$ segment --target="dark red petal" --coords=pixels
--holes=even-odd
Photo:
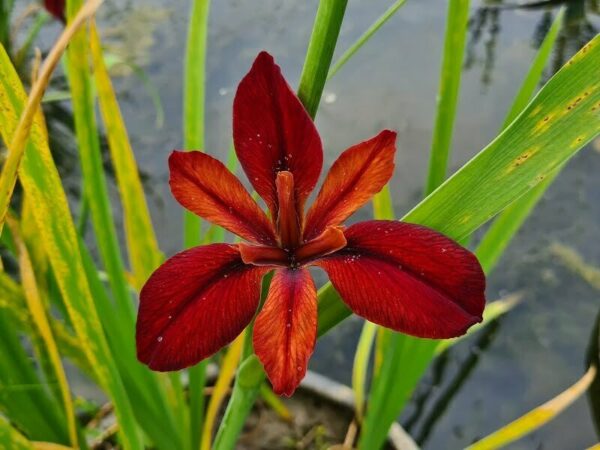
[[[60,20],[64,23],[65,21],[65,0],[44,0],[44,5],[47,11]]]
[[[381,190],[392,176],[394,168],[394,161],[396,132],[385,130],[376,136],[344,151],[332,166],[314,203],[310,209],[307,216],[304,234],[305,239],[309,240],[319,235],[329,226],[339,225],[358,209],[370,200],[372,196]]]
[[[241,183],[222,163],[210,156],[197,151],[187,152],[174,151],[169,158],[170,175],[170,184],[172,192],[181,205],[204,219],[221,226],[249,241],[270,245],[275,244],[275,237],[272,224]]]
[[[317,326],[317,309],[315,285],[307,269],[278,269],[273,277],[265,304],[255,321],[253,340],[255,353],[262,363],[275,392],[280,395],[291,396],[305,375],[308,361],[314,350]]]
[[[347,305],[357,314],[374,323],[411,335],[427,338],[450,338],[464,334],[471,325],[481,321],[485,302],[485,277],[479,263],[473,254],[445,236],[421,226],[393,221],[370,221],[357,224],[346,229],[347,247],[317,263],[326,270],[333,285]]]
[[[246,265],[241,261],[239,252],[236,246],[224,244],[212,244],[191,249],[178,254],[168,260],[154,272],[141,291],[136,333],[138,359],[153,370],[162,371],[178,370],[195,364],[213,354],[236,338],[250,322],[259,304],[262,277],[268,269]]]
[[[266,202],[271,211],[273,217],[277,217],[277,195],[275,183],[277,171],[290,171],[294,177],[296,199],[300,210],[302,206],[317,182],[322,168],[323,154],[320,138],[312,120],[295,94],[282,76],[280,68],[274,62],[272,56],[265,52],[261,52],[256,59],[250,71],[240,82],[234,101],[233,110],[233,135],[236,153],[241,164],[250,181],[258,193]]]

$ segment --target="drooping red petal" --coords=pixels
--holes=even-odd
[[[64,23],[65,21],[65,0],[44,0],[44,5],[47,11],[60,20]]]
[[[394,221],[367,221],[349,227],[346,231],[347,246],[338,252],[315,263],[327,271],[333,285],[343,299],[354,312],[370,321],[401,332],[420,337],[431,338],[450,338],[464,334],[469,327],[481,320],[485,302],[485,278],[479,263],[474,255],[450,239],[432,230],[416,225]]]
[[[278,269],[273,277],[265,304],[255,322],[253,340],[255,353],[262,363],[275,392],[280,395],[291,396],[306,373],[308,361],[314,350],[317,326],[317,309],[315,285],[307,269]]]
[[[320,234],[329,226],[339,225],[358,209],[370,200],[372,196],[381,190],[392,176],[394,168],[394,161],[396,132],[385,130],[368,140],[355,145],[344,151],[332,166],[314,203],[307,214],[304,236],[306,240],[312,239]]]
[[[233,110],[233,134],[235,149],[239,160],[253,187],[266,202],[274,218],[277,210],[276,172],[287,171],[292,172],[294,178],[296,199],[299,211],[317,182],[322,168],[323,154],[321,140],[312,120],[295,94],[282,76],[280,68],[274,62],[272,56],[265,52],[261,52],[256,59],[250,71],[240,82],[234,101]]]
[[[141,291],[136,333],[138,359],[153,370],[164,371],[178,370],[195,364],[213,354],[238,336],[249,323],[254,315],[259,303],[262,277],[268,269],[247,265],[242,262],[236,246],[224,244],[213,244],[194,248],[173,256],[155,271]]]
[[[204,219],[221,226],[249,241],[269,245],[275,244],[275,237],[272,224],[241,183],[221,162],[210,156],[197,151],[187,152],[174,151],[169,158],[170,175],[170,184],[172,192],[181,205]]]

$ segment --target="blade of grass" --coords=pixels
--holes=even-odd
[[[197,150],[204,151],[205,117],[205,88],[206,54],[210,0],[193,0],[188,28],[187,45],[184,73],[184,149],[189,150]],[[184,214],[184,245],[186,249],[200,244],[201,236],[201,222],[199,217],[187,211]]]
[[[174,425],[173,408],[165,408],[159,414],[161,403],[166,395],[164,387],[167,380],[163,377],[145,376],[146,384],[140,384],[139,389],[132,391],[131,386],[129,366],[138,364],[135,370],[139,373],[142,368],[137,362],[133,345],[133,334],[135,319],[132,297],[129,288],[113,218],[104,171],[94,108],[94,92],[88,58],[90,53],[90,40],[83,29],[74,36],[67,52],[67,71],[72,97],[75,125],[83,177],[91,214],[92,223],[101,258],[105,267],[112,292],[115,300],[117,319],[123,327],[120,336],[121,341],[111,346],[116,356],[120,347],[125,349],[128,356],[127,362],[117,361],[121,375],[128,385],[128,392],[135,392],[147,401],[142,404],[133,401],[134,412],[147,418],[152,412],[154,421],[160,416],[165,417],[164,422],[168,425]],[[67,5],[67,17],[72,17],[82,0],[68,0]],[[161,441],[165,438],[158,436],[156,429],[149,429],[149,421],[140,421],[146,432]],[[168,431],[177,440],[181,433],[175,428]],[[147,266],[143,270],[152,270]]]
[[[91,214],[92,223],[98,247],[116,302],[119,313],[130,319],[131,323],[135,321],[132,301],[127,282],[111,208],[104,171],[95,114],[94,95],[89,63],[89,38],[84,29],[74,35],[67,52],[67,72],[71,92],[74,117],[82,173]],[[70,21],[81,5],[82,0],[67,0],[67,16]]]
[[[286,406],[279,396],[275,394],[267,383],[262,383],[260,389],[260,394],[263,400],[266,404],[269,407],[276,413],[278,417],[285,421],[290,423],[293,422],[293,414]]]
[[[509,206],[498,216],[477,247],[477,255],[486,273],[490,272],[498,261],[511,240],[518,231],[558,174],[565,165],[561,165],[543,181]],[[561,28],[564,17],[564,7],[558,13],[542,44],[522,85],[508,113],[501,130],[508,126],[526,106],[533,95],[539,83]]]
[[[236,338],[229,347],[220,367],[219,375],[213,389],[207,409],[206,416],[204,421],[202,437],[200,448],[202,450],[211,450],[212,431],[216,422],[219,410],[227,394],[232,381],[234,377],[243,350],[245,334],[243,333]]]
[[[597,36],[585,46],[546,84],[518,118],[481,152],[454,175],[435,192],[420,203],[406,217],[407,221],[425,224],[458,240],[463,239],[513,201],[538,184],[596,136],[600,131],[600,82],[595,71],[600,63],[600,35]]]
[[[353,44],[352,44],[332,66],[327,75],[327,80],[331,79],[347,62],[383,25],[406,3],[406,0],[396,0]]]
[[[45,307],[39,293],[33,268],[28,251],[20,235],[18,222],[8,218],[8,223],[17,246],[21,281],[24,290],[25,298],[33,323],[37,328],[42,338],[48,352],[51,364],[58,382],[65,413],[69,435],[69,440],[73,448],[78,448],[78,436],[77,423],[73,407],[73,403],[67,378],[62,364],[60,355],[50,325]]]
[[[180,433],[180,429],[176,424],[171,405],[167,401],[166,396],[157,379],[160,375],[151,371],[137,361],[134,342],[134,332],[129,323],[115,316],[115,310],[89,252],[80,237],[82,261],[85,273],[112,352],[116,357],[114,358],[131,402],[135,406],[134,413],[138,422],[156,447],[162,450],[169,450],[173,448],[183,448],[184,437]]]
[[[357,422],[361,423],[363,419],[366,397],[365,392],[367,375],[373,342],[376,342],[376,355],[383,353],[382,343],[386,341],[385,337],[375,340],[376,335],[387,332],[374,324],[367,321],[365,321],[358,343],[353,364],[352,381],[352,387],[354,391],[355,399],[355,409]],[[393,203],[388,183],[379,193],[373,197],[373,213],[375,219],[384,220],[393,220],[395,216],[393,208]]]
[[[32,134],[22,160],[19,176],[22,185],[33,206],[35,220],[40,233],[40,241],[43,245],[48,256],[70,319],[76,334],[99,381],[115,405],[115,411],[120,423],[122,444],[125,449],[141,449],[141,442],[126,393],[108,348],[92,298],[82,265],[76,233],[71,217],[66,196],[61,184],[59,175],[52,159],[41,120],[34,118]],[[4,49],[0,47],[0,132],[5,142],[10,142],[17,127],[18,116],[22,113],[27,97],[20,81]]]
[[[366,398],[365,391],[369,360],[371,355],[371,350],[378,328],[376,325],[370,322],[365,322],[363,326],[356,350],[353,366],[352,375],[352,388],[354,392],[355,404],[355,410],[356,418],[360,424],[363,419]]]
[[[50,78],[66,47],[77,31],[101,4],[103,0],[90,0],[74,17],[73,21],[63,32],[49,54],[40,73],[37,81],[34,85],[13,137],[8,146],[9,150],[9,155],[3,166],[0,178],[0,232],[1,232],[17,177],[17,172],[23,156],[34,118],[38,111],[44,92],[48,85]]]
[[[348,0],[321,0],[319,4],[301,75],[298,91],[298,95],[310,116],[314,119],[318,108],[331,63]]]
[[[261,363],[255,355],[252,355],[245,359],[240,366],[225,413],[216,435],[213,448],[215,450],[231,450],[235,448],[235,444],[247,418],[260,392],[260,387],[264,381],[265,375]]]
[[[490,450],[499,448],[507,445],[538,429],[561,413],[582,395],[583,395],[596,377],[597,371],[595,366],[591,366],[580,380],[563,392],[549,401],[531,411],[467,448],[467,450]]]
[[[95,116],[93,87],[88,59],[90,51],[90,42],[85,32],[80,32],[74,36],[68,50],[67,70],[72,96],[73,108],[83,177],[90,209],[93,228],[100,253],[115,301],[116,307],[112,312],[117,314],[120,328],[120,340],[117,344],[113,338],[111,347],[115,356],[122,352],[128,356],[124,361],[119,357],[117,362],[121,375],[126,383],[128,392],[135,392],[144,402],[131,402],[138,417],[145,417],[139,423],[158,445],[164,445],[167,433],[172,439],[171,446],[182,438],[182,432],[178,429],[172,406],[165,408],[164,400],[167,396],[168,380],[163,376],[153,376],[137,362],[134,346],[135,315],[132,298],[125,271],[112,213],[99,143],[99,138]],[[69,0],[66,16],[71,17],[81,0]],[[160,436],[157,428],[149,426],[152,421],[157,423],[161,417],[164,424],[165,436]],[[146,381],[133,388],[132,371]],[[176,396],[172,398],[172,404],[178,405],[177,412],[181,409]],[[149,263],[141,270],[152,271]]]
[[[19,450],[32,450],[34,449],[31,443],[4,418],[0,415],[0,448],[6,449]]]
[[[58,401],[48,391],[48,387],[39,376],[31,360],[30,354],[23,348],[21,339],[16,328],[17,324],[14,320],[12,311],[5,309],[0,309],[0,365],[0,418],[4,415],[30,438],[65,443],[69,442],[67,426]],[[0,291],[0,298],[4,301],[15,301],[14,297]]]
[[[564,7],[560,9],[537,52],[526,76],[508,112],[501,129],[507,128],[510,124],[528,104],[540,83],[545,68],[551,55],[557,38],[562,27],[565,11]]]
[[[448,9],[440,82],[437,100],[436,118],[433,135],[433,140],[430,155],[429,173],[425,190],[426,195],[430,194],[445,180],[446,176],[459,95],[467,32],[468,30],[469,0],[449,0]]]
[[[183,131],[184,149],[189,150],[197,150],[204,151],[205,141],[205,93],[206,57],[210,4],[210,0],[192,0],[187,33],[187,40],[184,73],[184,108],[183,115],[184,127]],[[189,403],[190,445],[193,450],[201,447],[205,403],[204,390],[206,379],[206,362],[203,362],[188,370],[189,378]],[[188,248],[199,245],[201,241],[201,218],[188,211],[184,211],[184,247]]]
[[[132,269],[136,288],[140,289],[150,275],[162,262],[163,256],[159,249],[135,159],[126,128],[108,72],[104,62],[100,38],[96,25],[92,22],[90,29],[90,42],[96,86],[100,109],[105,126],[114,169],[116,173],[117,183],[123,208],[123,214],[125,225],[125,232],[130,264]]]

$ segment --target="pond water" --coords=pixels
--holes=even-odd
[[[523,302],[492,328],[456,346],[432,368],[402,420],[426,449],[462,448],[564,390],[582,375],[586,347],[600,303],[600,292],[569,267],[556,249],[556,243],[573,248],[589,265],[600,266],[600,149],[597,141],[575,157],[548,192],[489,279],[488,299],[493,300],[515,292],[523,293]],[[326,167],[343,149],[388,127],[399,131],[396,173],[391,185],[397,214],[401,216],[417,202],[422,194],[431,138],[446,10],[445,0],[408,0],[406,6],[327,84],[317,121],[326,149]],[[169,194],[166,159],[172,149],[181,147],[182,64],[189,0],[121,0],[107,4],[102,22],[105,35],[110,35],[111,50],[141,66],[157,88],[164,107],[164,124],[158,129],[152,101],[139,79],[133,76],[118,78],[117,85],[133,145],[144,177],[154,221],[163,251],[169,256],[181,249],[181,209]],[[225,159],[231,136],[231,105],[236,86],[259,50],[266,49],[275,56],[292,86],[297,84],[318,1],[264,0],[260,2],[225,0],[213,2],[210,21],[207,85],[207,152]],[[494,138],[510,103],[555,12],[556,8],[502,9],[473,4],[470,39],[454,139],[451,167],[454,171]],[[514,449],[582,449],[598,441],[585,397],[550,424],[510,447]],[[349,384],[354,349],[362,322],[353,316],[318,343],[310,368]],[[597,1],[571,1],[568,15],[571,25],[561,36],[551,65],[556,68],[600,27]],[[390,0],[351,0],[340,36],[338,50],[345,50],[390,4]],[[369,218],[368,208],[353,219]]]

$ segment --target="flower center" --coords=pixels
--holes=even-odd
[[[297,205],[295,195],[293,174],[288,171],[281,171],[277,173],[276,184],[278,199],[278,212],[275,224],[277,229],[279,240],[279,246],[265,246],[240,243],[239,248],[244,263],[262,266],[281,266],[295,268],[332,253],[346,246],[346,241],[342,227],[329,227],[320,235],[306,243],[302,241],[302,215],[301,206]]]
[[[242,259],[244,263],[260,266],[281,266],[294,268],[309,264],[311,262],[342,249],[346,246],[346,241],[342,227],[329,227],[322,234],[311,240],[298,246],[298,248],[291,250],[278,247],[274,247],[241,243],[238,244]]]
[[[302,213],[297,206],[294,185],[294,178],[292,173],[288,171],[281,171],[277,173],[276,184],[278,199],[278,215],[276,223],[281,245],[284,250],[290,251],[294,250],[300,245],[301,239],[301,230],[300,217]]]

